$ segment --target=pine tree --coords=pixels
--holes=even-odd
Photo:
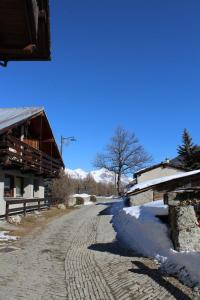
[[[198,168],[194,155],[197,150],[197,146],[193,143],[192,138],[189,133],[187,129],[184,129],[182,136],[182,143],[183,143],[180,147],[179,145],[177,150],[180,158],[180,161],[183,163],[184,167],[192,170]]]

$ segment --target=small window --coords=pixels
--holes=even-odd
[[[16,177],[15,179],[16,193],[16,197],[23,197],[24,189],[24,181],[22,177]]]
[[[14,197],[14,177],[9,175],[5,175],[4,186],[4,196],[7,197]]]

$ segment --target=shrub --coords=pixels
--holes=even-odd
[[[97,197],[95,195],[91,195],[90,198],[91,203],[92,202],[96,202],[97,201]]]
[[[76,197],[76,205],[80,205],[84,204],[84,199],[81,197]]]

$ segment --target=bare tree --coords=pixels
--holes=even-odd
[[[139,144],[139,141],[135,135],[136,134],[126,131],[123,127],[118,127],[115,131],[115,133],[110,142],[106,147],[105,153],[101,154],[97,154],[96,158],[94,162],[95,167],[100,168],[105,168],[108,170],[112,171],[116,174],[117,180],[117,191],[120,196],[121,176],[124,175],[129,174],[133,172],[139,168],[144,167],[145,164],[151,161],[151,156],[146,153],[142,145]]]

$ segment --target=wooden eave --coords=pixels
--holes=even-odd
[[[50,35],[49,12],[49,0],[1,0],[0,3],[0,61],[23,60],[50,60]]]
[[[41,110],[41,111],[33,115],[11,125],[1,130],[0,131],[0,135],[2,135],[9,131],[10,130],[19,126],[25,123],[26,122],[31,120],[39,116],[43,116],[45,119],[49,128],[52,137],[51,140],[52,141],[48,140],[49,141],[45,140],[45,142],[52,142],[53,142],[56,148],[57,152],[58,155],[62,163],[62,167],[64,168],[65,166],[63,161],[57,144],[52,130],[48,119],[46,114],[45,114],[44,110]]]
[[[167,181],[162,182],[155,184],[150,185],[147,187],[146,187],[139,189],[139,188],[129,193],[126,193],[130,196],[142,193],[143,192],[150,190],[155,190],[153,189],[158,188],[164,186],[168,184],[172,184],[176,182],[177,180],[178,184],[180,181],[186,181],[188,179],[189,182],[193,177],[197,177],[200,181],[200,173],[195,173],[197,174],[193,174],[179,178],[174,178]]]

